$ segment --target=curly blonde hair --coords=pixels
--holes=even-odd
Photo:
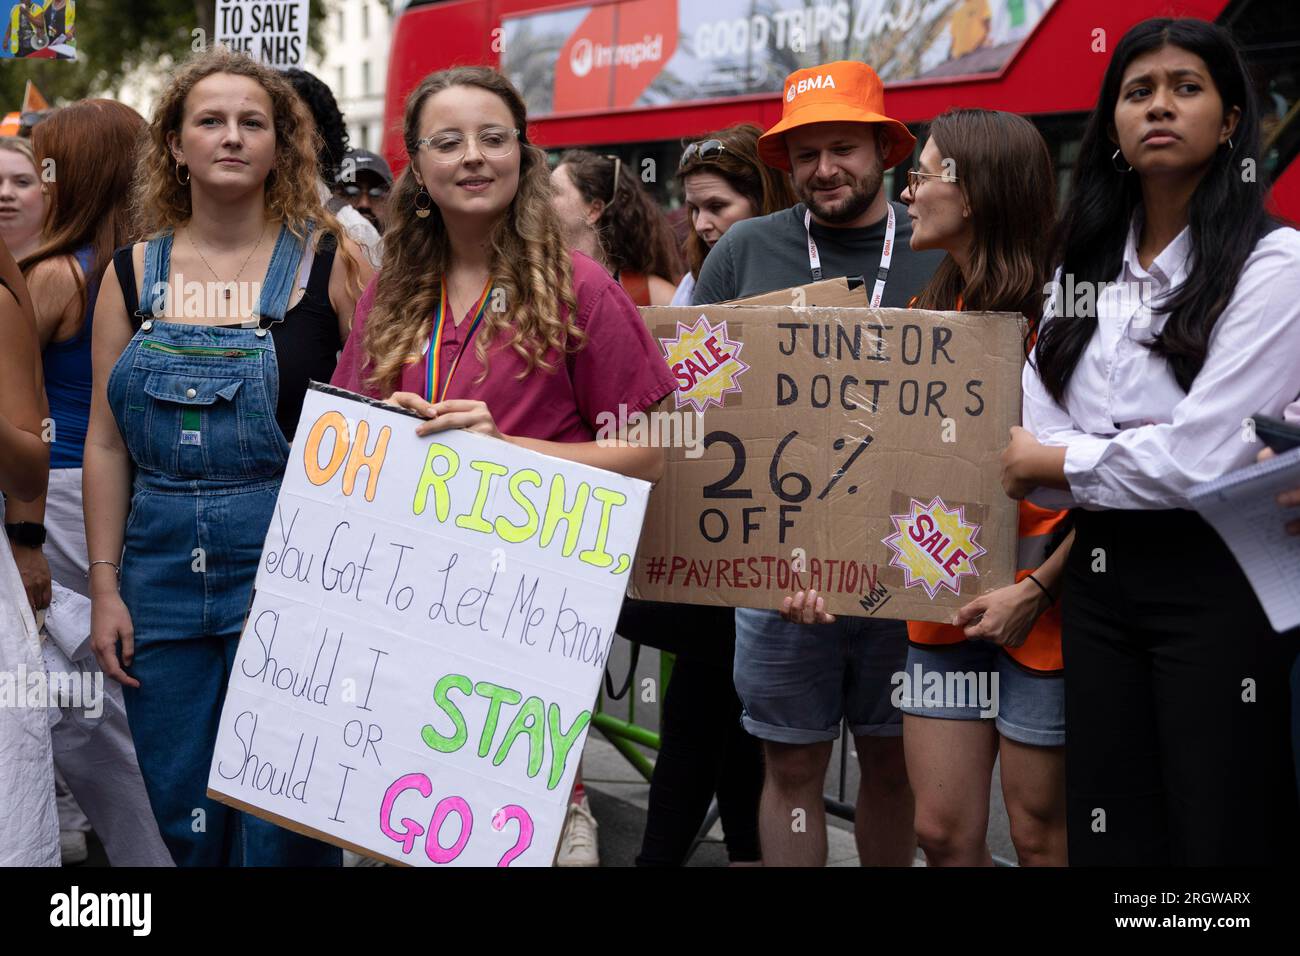
[[[429,318],[441,294],[441,278],[451,263],[451,248],[446,226],[435,203],[427,218],[417,218],[415,200],[420,190],[412,170],[418,153],[418,119],[427,98],[455,86],[477,87],[497,95],[508,106],[519,134],[520,170],[518,189],[507,210],[494,227],[489,242],[489,269],[494,286],[511,306],[508,312],[486,310],[475,343],[476,356],[486,369],[489,345],[504,333],[510,333],[509,345],[526,363],[520,379],[536,369],[553,370],[545,357],[552,348],[562,352],[580,349],[585,336],[573,323],[576,308],[570,256],[554,206],[545,152],[528,142],[526,109],[521,96],[506,77],[489,67],[457,67],[430,74],[412,91],[405,104],[403,140],[410,161],[391,191],[383,258],[374,303],[367,319],[363,342],[372,385],[392,385],[409,355],[418,353],[423,338],[429,334]]]
[[[217,73],[249,77],[263,87],[271,101],[276,147],[275,161],[265,183],[265,204],[269,219],[283,222],[298,239],[305,239],[309,222],[314,222],[322,235],[333,235],[343,258],[349,288],[360,293],[360,267],[342,241],[346,233],[335,216],[321,202],[318,190],[319,176],[317,161],[319,137],[308,109],[291,85],[278,72],[224,46],[215,46],[190,57],[178,67],[156,105],[145,142],[137,156],[132,209],[138,232],[149,239],[186,224],[192,216],[190,185],[180,183],[178,167],[168,143],[169,134],[180,132],[186,98],[198,82]]]

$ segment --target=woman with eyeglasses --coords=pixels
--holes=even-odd
[[[996,707],[987,709],[956,699],[901,698],[906,766],[915,799],[914,824],[920,846],[932,866],[992,866],[986,842],[994,761],[1000,761],[1000,781],[1020,865],[1066,865],[1063,751],[1065,732],[1059,609],[1055,606],[1069,544],[1066,513],[1020,504],[1017,583],[980,596],[960,609],[952,624],[909,622],[906,673],[934,674],[940,688],[957,688],[965,674],[992,674]],[[909,305],[930,310],[1015,312],[1024,315],[1032,332],[1041,313],[1042,291],[1048,279],[1048,249],[1042,230],[1054,221],[1054,175],[1047,145],[1029,120],[1008,112],[960,108],[937,116],[902,197],[911,222],[911,249],[946,252],[933,277]],[[805,624],[834,621],[815,592],[800,592],[787,599],[783,615]]]
[[[665,216],[625,163],[613,155],[603,156],[584,150],[565,151],[551,176],[556,206],[570,247],[586,250],[605,265],[638,306],[670,304],[681,269],[673,232]]]
[[[588,255],[568,249],[556,210],[544,152],[526,140],[527,118],[522,96],[502,74],[487,67],[460,67],[432,73],[408,95],[402,138],[410,161],[390,195],[383,265],[358,304],[354,326],[332,384],[397,404],[429,420],[418,424],[417,435],[463,428],[532,450],[649,481],[657,481],[665,466],[663,449],[629,444],[623,435],[597,440],[597,421],[604,412],[621,421],[633,420],[675,390],[676,382],[631,300],[607,272]],[[558,865],[597,866],[594,820],[580,792],[571,803]]]

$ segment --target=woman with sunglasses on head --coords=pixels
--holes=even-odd
[[[792,207],[796,200],[787,175],[758,159],[756,143],[763,130],[752,124],[738,124],[686,145],[680,161],[677,176],[682,185],[692,228],[684,246],[688,270],[682,278],[671,301],[671,305],[690,305],[695,283],[708,251],[735,222]]]
[[[93,323],[94,388],[84,460],[84,495],[92,604],[92,645],[105,673],[122,684],[139,762],[163,839],[178,865],[339,865],[340,851],[207,798],[207,784],[224,696],[293,435],[309,381],[330,377],[369,265],[319,200],[311,116],[282,75],[220,45],[183,63],[161,96],[137,160],[134,205],[147,241],[120,249],[103,276]]]
[[[669,305],[681,267],[672,230],[665,216],[627,166],[616,155],[601,156],[585,150],[565,151],[551,176],[556,204],[570,248],[585,249],[604,264],[638,306]]]
[[[755,865],[761,862],[757,811],[763,783],[762,746],[740,725],[741,706],[732,677],[735,642],[735,616],[732,608],[627,600],[616,631],[625,638],[676,655],[660,714],[661,744],[652,777],[645,834],[636,862],[640,866],[683,866],[715,795],[731,865]],[[751,124],[739,124],[686,145],[676,174],[683,185],[692,229],[685,246],[690,271],[683,277],[672,304],[689,304],[695,277],[710,249],[735,222],[788,208],[796,202],[787,176],[758,159],[756,143],[763,130]]]
[[[526,139],[527,117],[522,97],[503,75],[487,67],[459,67],[430,74],[408,95],[402,134],[409,162],[390,195],[383,265],[358,304],[356,326],[340,360],[333,384],[402,406],[428,419],[416,428],[420,435],[461,427],[546,454],[655,482],[664,468],[663,449],[628,444],[623,435],[597,440],[597,422],[604,412],[623,422],[649,409],[675,390],[675,380],[630,299],[604,269],[583,252],[569,252],[553,200],[545,154]],[[594,823],[580,798],[571,804],[567,828],[584,836],[582,847],[561,849],[559,865],[596,865]]]
[[[1063,622],[1068,737],[1066,769],[1069,858],[1076,865],[1251,865],[1292,860],[1297,849],[1297,803],[1288,736],[1288,672],[1296,650],[1295,636],[1274,634],[1247,578],[1215,531],[1190,508],[1190,489],[1250,463],[1258,447],[1242,431],[1255,413],[1277,416],[1300,392],[1300,233],[1271,221],[1265,211],[1266,186],[1252,175],[1260,154],[1258,108],[1240,52],[1225,29],[1204,21],[1158,19],[1132,27],[1115,48],[1080,149],[1073,190],[1057,235],[1058,283],[1024,379],[1024,429],[1015,429],[1003,457],[1004,483],[1011,496],[1075,505],[1076,540],[1065,570]]]

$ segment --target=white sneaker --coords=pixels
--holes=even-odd
[[[85,833],[78,830],[62,830],[60,834],[61,861],[65,865],[84,863],[88,857],[88,851]]]
[[[580,803],[570,803],[555,863],[556,867],[596,867],[600,865],[596,832],[598,825],[591,813],[587,799],[585,795]]]

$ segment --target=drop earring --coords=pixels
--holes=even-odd
[[[1133,170],[1131,164],[1124,167],[1120,165],[1120,163],[1115,161],[1122,158],[1121,151],[1118,147],[1112,155],[1112,164],[1116,170],[1122,173],[1126,173]]]
[[[415,214],[418,218],[425,219],[430,215],[432,204],[431,198],[422,184],[420,190],[415,198]],[[419,203],[422,196],[426,202],[423,206]]]

